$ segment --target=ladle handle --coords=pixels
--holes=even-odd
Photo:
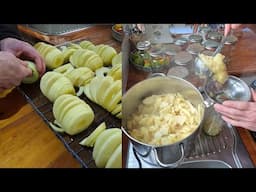
[[[164,163],[159,160],[157,150],[156,148],[153,148],[153,151],[154,157],[159,166],[167,168],[174,168],[178,167],[178,166],[184,159],[184,147],[182,143],[178,146],[180,147],[181,155],[181,156],[176,162],[167,164]]]

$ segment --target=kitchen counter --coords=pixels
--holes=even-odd
[[[245,31],[240,30],[233,33],[238,37],[238,41],[235,44],[223,47],[222,53],[228,58],[227,68],[229,75],[235,75],[239,77],[243,77],[248,75],[256,79],[256,43],[252,43],[256,41],[256,34],[252,31]],[[127,65],[123,68],[128,75],[125,79],[126,83],[126,91],[135,84],[140,81],[145,79],[150,73],[138,70],[132,65],[128,62],[123,64]],[[255,167],[256,165],[256,141],[254,141],[250,133],[247,129],[237,127],[236,129],[239,134],[244,145]],[[123,166],[127,166],[127,162],[128,144],[129,142],[126,136],[123,136]],[[129,41],[126,37],[126,43],[129,44],[128,41]]]
[[[66,149],[64,145],[57,137],[54,132],[35,111],[18,89],[14,89],[7,97],[0,99],[0,167],[3,168],[79,168],[81,165],[78,160],[74,158],[70,152]],[[117,49],[117,51],[120,51],[120,43],[113,39],[111,33],[111,25],[100,25],[89,27],[86,29],[63,35],[59,35],[48,37],[37,32],[30,30],[24,26],[19,25],[20,31],[30,40],[45,41],[52,44],[59,44],[79,38],[85,38],[96,44],[102,43],[109,44]]]

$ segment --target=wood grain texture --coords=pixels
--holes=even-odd
[[[243,128],[237,128],[239,134],[242,139],[243,143],[245,146],[250,156],[250,157],[253,162],[254,166],[256,166],[256,143],[253,139],[249,131]]]
[[[78,168],[80,165],[67,150],[64,146],[51,130],[40,117],[26,101],[22,95],[16,90],[16,89],[5,98],[0,100],[0,168],[44,168],[48,167],[69,168]]]
[[[238,40],[235,44],[231,45],[225,45],[222,52],[228,59],[227,66],[228,73],[234,75],[242,75],[248,73],[255,73],[256,71],[256,33],[252,31],[243,31],[239,30],[241,31],[235,31],[234,34],[238,39]]]

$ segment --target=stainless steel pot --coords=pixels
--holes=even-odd
[[[185,157],[189,156],[190,152],[193,147],[195,139],[201,130],[205,107],[203,98],[201,94],[196,87],[187,81],[181,78],[173,76],[169,76],[167,77],[155,77],[144,80],[138,83],[129,89],[124,95],[122,100],[123,112],[122,126],[122,130],[127,137],[128,137],[137,153],[144,160],[151,164],[163,167],[176,167],[183,161]],[[153,95],[168,93],[177,93],[177,92],[181,93],[185,99],[187,99],[195,106],[202,103],[203,109],[203,113],[201,121],[197,129],[187,137],[182,140],[172,144],[160,146],[155,146],[151,145],[141,142],[134,138],[128,133],[127,128],[127,118],[135,111],[137,107],[142,101],[146,97]]]

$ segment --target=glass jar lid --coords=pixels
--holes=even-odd
[[[213,56],[214,52],[215,51],[205,50],[201,52],[203,54],[209,56]]]
[[[175,44],[176,45],[183,45],[187,43],[188,39],[184,37],[180,37],[176,39]]]
[[[167,73],[167,76],[176,76],[182,78],[184,78],[189,75],[189,72],[187,68],[183,66],[176,66],[171,68],[170,68]]]
[[[208,33],[208,38],[213,40],[217,40],[217,41],[221,40],[222,36],[222,34],[219,34],[221,33],[214,31],[212,31]]]
[[[210,32],[211,31],[211,27],[207,26],[200,26],[199,29],[199,33],[206,34]]]
[[[201,42],[203,39],[201,35],[195,34],[193,34],[189,36],[190,43],[191,42]]]
[[[150,41],[141,41],[137,43],[136,48],[139,50],[146,50],[150,49],[151,45]]]
[[[173,56],[171,55],[176,55],[177,53],[181,51],[182,48],[180,46],[173,44],[168,44],[170,45],[166,45],[165,48],[165,53],[168,55]]]
[[[219,42],[218,42],[211,40],[206,40],[203,44],[206,49],[211,50],[215,49],[219,46]]]
[[[174,62],[178,65],[185,65],[189,63],[191,60],[192,62],[193,56],[191,54],[185,51],[182,51],[180,52],[174,56]]]
[[[194,55],[198,54],[204,50],[204,47],[199,43],[192,43],[194,44],[190,44],[187,48],[187,51],[192,54],[196,54]]]

